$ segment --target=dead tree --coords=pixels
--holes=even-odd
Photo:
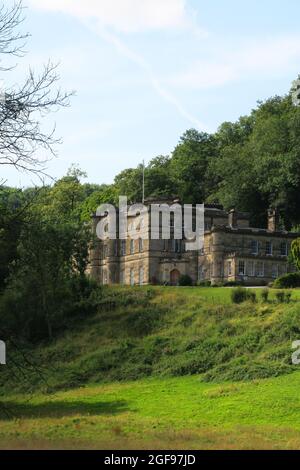
[[[57,65],[48,62],[38,75],[29,68],[28,76],[24,80],[23,84],[11,87],[5,87],[6,78],[11,70],[9,66],[0,66],[0,70],[3,76],[2,83],[4,83],[0,96],[0,165],[9,165],[20,171],[30,172],[41,176],[45,175],[46,164],[56,153],[56,146],[60,141],[55,135],[55,124],[50,132],[45,131],[42,124],[46,115],[61,108],[69,105],[69,98],[72,93],[66,93],[56,86],[59,79],[57,71]],[[19,32],[20,26],[24,20],[24,8],[21,0],[10,8],[0,7],[0,58],[1,64],[7,56],[20,58],[25,55],[24,47],[29,34],[23,34]]]

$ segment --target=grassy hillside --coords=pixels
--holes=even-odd
[[[300,291],[293,291],[291,304],[277,304],[273,293],[267,305],[261,302],[259,288],[257,292],[258,302],[233,305],[230,300],[230,289],[222,288],[106,288],[98,301],[98,314],[75,320],[52,344],[43,344],[26,351],[27,357],[40,367],[41,375],[27,368],[23,377],[15,364],[22,364],[23,357],[8,346],[8,366],[1,369],[1,390],[3,394],[26,391],[30,389],[51,392],[80,386],[90,383],[137,380],[148,377],[176,377],[197,374],[201,374],[201,381],[243,381],[277,376],[295,371],[297,367],[291,365],[291,342],[300,339]]]
[[[11,397],[7,403],[18,415],[17,419],[0,419],[0,448],[73,448],[134,449],[138,448],[159,449],[300,449],[300,398],[299,393],[300,371],[292,374],[272,379],[258,380],[246,383],[208,384],[202,382],[199,376],[172,378],[157,378],[145,379],[131,383],[117,383],[106,385],[91,385],[66,392],[59,392],[51,396],[35,395],[29,402],[27,397]]]

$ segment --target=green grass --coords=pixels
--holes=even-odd
[[[293,291],[292,302],[288,304],[276,304],[273,291],[267,304],[246,302],[240,305],[233,305],[230,300],[231,288],[161,288],[140,289],[112,288],[106,290],[96,315],[86,317],[69,324],[68,328],[50,344],[41,344],[26,350],[26,354],[39,367],[46,382],[33,370],[27,368],[25,377],[20,376],[18,369],[9,366],[1,370],[0,381],[2,395],[14,391],[43,390],[49,392],[77,387],[90,383],[136,380],[148,377],[173,377],[197,374],[202,374],[202,381],[238,381],[272,377],[293,372],[296,367],[291,365],[291,342],[300,339],[300,290]],[[8,363],[12,366],[12,360],[23,361],[8,345]],[[261,291],[257,289],[258,298]]]
[[[51,395],[34,395],[29,402],[28,397],[12,396],[6,400],[6,406],[15,413],[16,418],[8,418],[0,420],[0,448],[73,448],[132,449],[138,448],[151,449],[300,449],[300,371],[293,374],[271,379],[259,380],[243,383],[209,384],[201,382],[199,376],[174,378],[152,378],[134,382],[93,385]]]
[[[247,302],[237,305],[231,303],[231,288],[158,288],[107,288],[98,302],[98,313],[71,321],[66,329],[50,343],[22,346],[22,352],[15,350],[12,344],[7,344],[8,364],[1,368],[0,378],[2,402],[6,406],[0,406],[0,448],[79,448],[214,449],[282,448],[300,449],[300,368],[291,364],[291,343],[300,339],[300,290],[292,290],[292,302],[279,305],[272,290],[268,304],[260,301],[260,289],[255,290],[259,301],[255,303]],[[31,368],[25,361],[21,352],[36,366]]]

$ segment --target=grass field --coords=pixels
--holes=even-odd
[[[52,396],[34,396],[29,402],[27,397],[12,397],[6,402],[19,418],[0,421],[0,448],[51,448],[154,449],[300,449],[300,371],[287,376],[247,383],[203,384],[197,376],[189,377],[144,380],[131,383],[96,385],[58,393]]]
[[[300,366],[291,365],[291,343],[300,339],[300,290],[292,291],[292,301],[288,304],[276,302],[274,292],[270,292],[269,302],[263,303],[260,298],[260,289],[256,290],[258,303],[231,304],[229,288],[158,288],[108,288],[100,299],[97,314],[73,320],[51,343],[38,344],[25,350],[26,356],[39,367],[43,377],[29,368],[23,376],[10,364],[16,361],[22,364],[22,357],[8,347],[8,367],[1,369],[0,384],[1,400],[12,414],[0,413],[0,447],[7,448],[99,448],[108,449],[153,448],[203,449],[300,448]]]

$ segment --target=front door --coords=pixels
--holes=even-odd
[[[170,284],[173,286],[177,286],[179,283],[180,273],[177,269],[173,269],[170,274]]]

